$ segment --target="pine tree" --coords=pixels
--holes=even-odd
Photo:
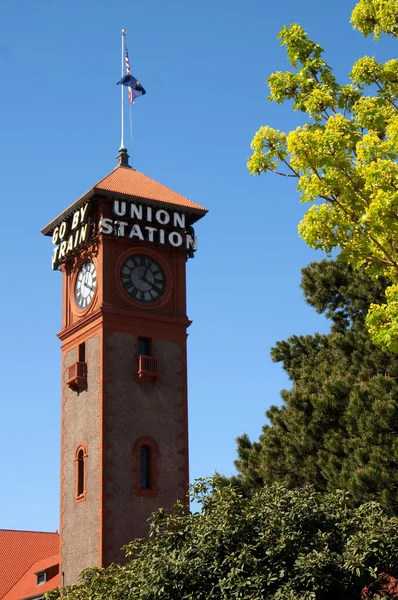
[[[271,352],[273,360],[282,364],[293,384],[291,389],[281,391],[283,402],[282,407],[272,406],[266,413],[269,420],[257,442],[251,442],[247,435],[238,438],[238,459],[235,464],[240,474],[238,478],[248,489],[255,489],[266,484],[278,482],[294,488],[309,484],[319,491],[347,490],[351,493],[353,503],[357,505],[370,500],[377,500],[394,513],[398,511],[398,358],[395,354],[384,352],[372,343],[365,322],[370,303],[383,303],[386,284],[382,280],[372,281],[364,273],[355,271],[340,261],[324,261],[310,265],[302,271],[302,287],[307,303],[331,320],[330,332],[326,335],[291,336],[287,341],[278,342]]]

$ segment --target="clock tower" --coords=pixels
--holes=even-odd
[[[52,266],[62,272],[63,286],[62,328],[58,336],[62,343],[61,511],[60,520],[62,585],[75,584],[82,569],[92,566],[103,566],[124,560],[122,547],[134,538],[146,535],[151,514],[160,507],[168,509],[178,500],[186,501],[188,469],[187,366],[186,347],[187,329],[190,324],[186,314],[186,262],[196,251],[195,223],[206,214],[206,209],[128,166],[127,153],[123,148],[119,153],[117,167],[44,228],[41,233],[51,237],[54,244]]]

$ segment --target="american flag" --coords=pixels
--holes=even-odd
[[[130,75],[131,73],[129,59],[127,47],[126,45],[125,50],[125,59],[126,71],[127,75]],[[129,86],[128,88],[128,96],[129,102],[130,104],[134,104],[134,98],[132,89]]]

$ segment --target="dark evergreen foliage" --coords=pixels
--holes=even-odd
[[[310,264],[302,273],[302,288],[307,303],[331,320],[330,334],[295,335],[284,341],[278,342],[271,352],[273,360],[281,363],[292,381],[292,388],[281,392],[283,403],[282,407],[272,406],[266,413],[268,420],[258,441],[252,443],[246,434],[238,439],[238,459],[235,464],[240,473],[239,480],[248,490],[277,482],[292,488],[310,484],[318,491],[348,490],[355,505],[375,499],[395,514],[398,510],[398,356],[384,352],[372,343],[364,322],[370,304],[384,302],[385,283],[381,280],[374,282],[361,272],[356,272],[340,261],[324,261]]]

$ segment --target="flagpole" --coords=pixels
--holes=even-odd
[[[121,148],[125,148],[124,141],[124,87],[125,86],[121,85]],[[122,62],[121,75],[123,79],[124,73],[124,56],[125,36],[126,30],[122,29]]]

